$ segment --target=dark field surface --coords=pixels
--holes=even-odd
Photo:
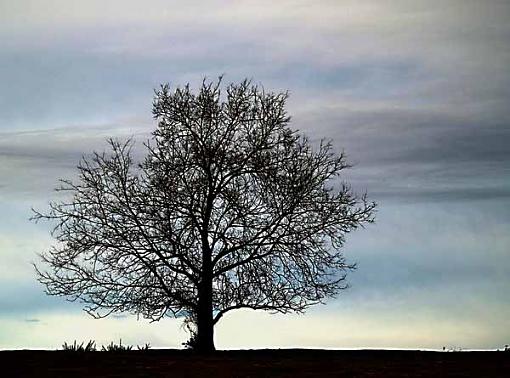
[[[196,356],[187,351],[169,350],[151,350],[147,351],[107,352],[22,351],[0,351],[0,377],[201,377],[449,377],[510,377],[510,352],[440,352],[363,350],[357,351],[301,350],[267,350],[221,351],[209,356]]]

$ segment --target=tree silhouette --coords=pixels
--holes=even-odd
[[[193,325],[193,347],[204,352],[214,350],[213,327],[228,311],[245,308],[283,313],[304,311],[308,306],[322,302],[345,288],[346,272],[354,266],[347,264],[341,251],[345,234],[366,222],[372,222],[375,204],[352,192],[349,186],[338,182],[339,175],[348,165],[343,154],[335,154],[330,142],[322,141],[315,146],[288,126],[290,119],[285,111],[286,93],[268,93],[246,80],[238,84],[231,84],[222,91],[221,78],[215,83],[204,82],[196,95],[187,85],[172,92],[167,84],[156,91],[152,113],[159,124],[146,144],[147,154],[141,164],[134,163],[131,152],[133,142],[110,141],[111,151],[83,158],[79,165],[77,181],[63,180],[57,191],[68,193],[67,199],[52,202],[47,213],[35,211],[34,220],[47,219],[56,222],[52,234],[58,242],[41,256],[45,269],[36,266],[39,281],[45,285],[47,293],[82,301],[86,311],[95,317],[103,317],[115,312],[130,312],[154,320],[167,316],[184,317]]]

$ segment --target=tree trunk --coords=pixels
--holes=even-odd
[[[202,250],[202,275],[198,290],[197,330],[196,350],[200,353],[210,353],[215,350],[214,341],[214,333],[213,310],[212,298],[213,294],[212,287],[213,276],[212,253],[208,239],[208,230],[213,204],[213,189],[209,181],[209,189],[207,197],[207,202],[204,216],[203,227],[201,234]],[[208,176],[210,177],[210,170]]]
[[[210,353],[215,351],[214,338],[214,329],[212,307],[212,279],[204,276],[199,289],[198,307],[197,320],[196,351],[203,353]]]

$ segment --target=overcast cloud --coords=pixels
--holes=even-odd
[[[510,47],[509,1],[223,1],[217,2],[123,1],[54,1],[0,0],[0,200],[0,348],[54,347],[76,338],[113,339],[124,328],[123,340],[172,346],[185,338],[178,321],[168,320],[168,337],[158,336],[159,329],[124,318],[92,322],[78,308],[60,299],[47,298],[35,280],[30,262],[50,244],[49,225],[28,223],[31,206],[45,208],[59,177],[73,177],[80,156],[105,148],[105,137],[134,138],[141,144],[154,128],[151,112],[153,89],[162,83],[199,85],[204,75],[212,79],[224,73],[226,83],[248,78],[270,90],[290,90],[288,109],[294,126],[314,139],[331,138],[338,150],[344,149],[355,167],[343,177],[380,204],[376,224],[352,234],[344,249],[349,260],[359,262],[359,269],[349,277],[353,288],[303,317],[265,317],[243,312],[225,318],[216,337],[219,347],[307,346],[344,347],[441,347],[445,345],[476,348],[498,348],[510,340],[510,304],[505,294],[510,288],[510,113]],[[57,318],[66,324],[83,324],[89,334],[58,330]],[[240,336],[239,326],[249,320],[258,329]]]

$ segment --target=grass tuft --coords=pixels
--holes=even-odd
[[[78,352],[90,352],[98,350],[96,348],[95,341],[91,340],[84,346],[84,342],[78,344],[76,340],[72,344],[68,344],[65,341],[61,348],[65,351]]]
[[[128,351],[132,350],[133,346],[131,345],[122,345],[122,341],[120,338],[119,344],[115,344],[112,342],[108,345],[105,347],[106,346],[102,346],[101,351],[113,352],[117,352]]]

